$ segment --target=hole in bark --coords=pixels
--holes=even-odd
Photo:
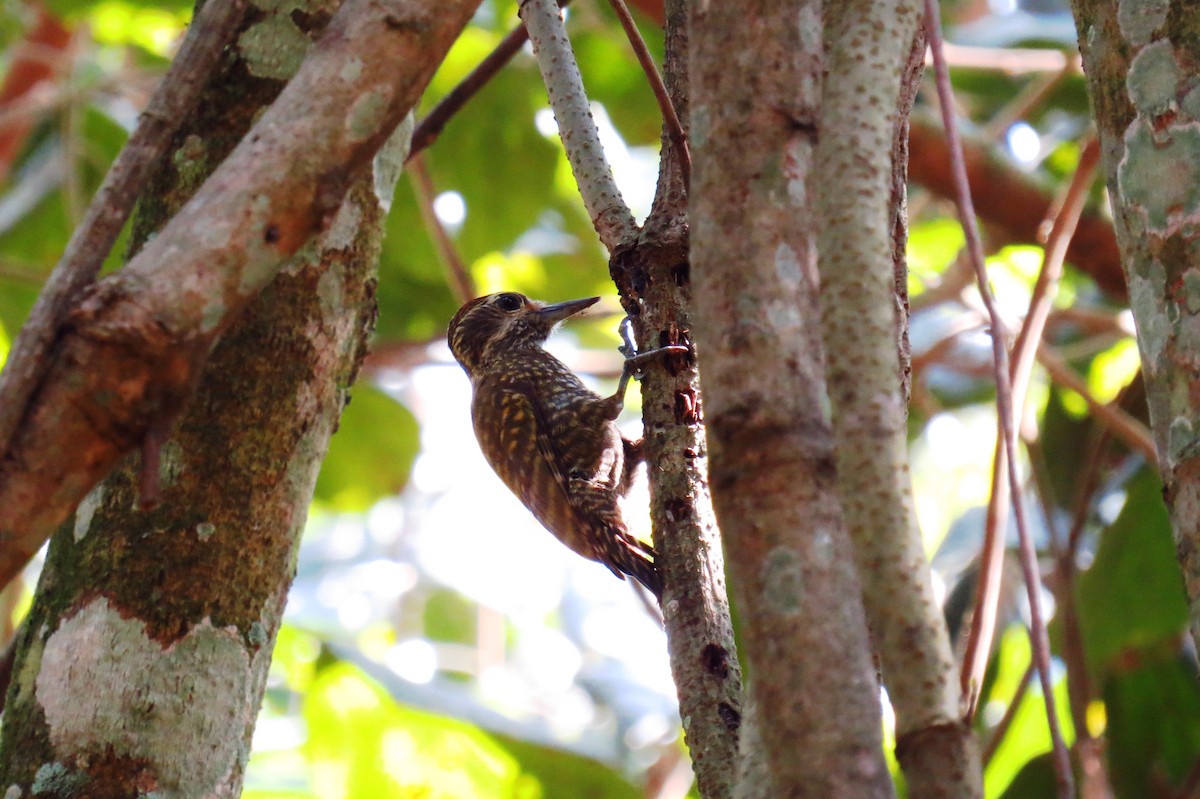
[[[729,675],[728,660],[728,652],[724,647],[711,643],[705,646],[701,652],[701,659],[703,666],[706,671],[719,679],[725,680]]]

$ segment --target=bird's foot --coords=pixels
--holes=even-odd
[[[643,375],[642,368],[652,360],[671,354],[685,354],[691,351],[690,347],[681,345],[670,345],[639,352],[632,336],[632,317],[627,315],[620,323],[619,330],[623,343],[618,349],[625,358],[616,393],[605,401],[608,418],[615,419],[622,409],[624,397],[630,378],[640,380]]]

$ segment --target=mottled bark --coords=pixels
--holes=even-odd
[[[1200,69],[1200,2],[1189,1],[1074,0],[1073,8],[1097,126],[1145,378],[1151,425],[1188,598],[1192,638],[1200,643],[1200,241],[1195,233],[1200,222]]]
[[[712,459],[712,488],[740,616],[757,724],[754,734],[762,741],[777,797],[887,797],[894,793],[883,757],[879,699],[856,571],[835,492],[832,436],[827,418],[816,305],[815,244],[810,196],[821,84],[821,6],[816,2],[695,3],[691,4],[693,193],[692,230],[696,334]],[[886,165],[890,139],[876,155]],[[894,338],[890,338],[893,376],[896,370]],[[744,773],[763,777],[761,768],[749,767]]]
[[[334,218],[347,189],[420,96],[440,61],[478,4],[477,0],[347,0],[294,78],[192,200],[123,270],[97,283],[73,310],[40,390],[0,467],[0,584],[11,578],[117,460],[177,417],[216,339],[276,275],[284,262]],[[292,22],[253,36],[242,36],[237,43],[251,73],[275,78],[288,60],[277,55]],[[388,51],[389,59],[363,56]]]
[[[644,427],[654,541],[666,580],[662,606],[670,656],[687,741],[701,794],[705,799],[729,799],[734,786],[741,719],[741,678],[726,592],[723,558],[708,491],[707,454],[695,358],[671,357],[659,368],[650,369],[641,384]],[[643,347],[690,343],[692,334],[690,265],[688,259],[687,200],[670,137],[664,133],[662,162],[654,206],[635,244],[615,253],[611,269],[627,309],[635,314],[635,331]],[[667,2],[665,82],[684,129],[688,125],[687,16],[684,0]]]
[[[374,316],[374,275],[386,206],[412,129],[405,125],[370,170],[353,181],[321,237],[301,249],[225,332],[209,359],[184,415],[161,450],[161,502],[152,511],[139,510],[140,462],[132,456],[82,502],[73,519],[54,536],[17,656],[0,742],[0,783],[11,795],[53,797],[237,797],[240,793],[251,737],[316,475],[365,347]],[[300,29],[290,9],[251,15],[238,52],[217,76],[140,206],[134,239],[141,241],[178,211],[282,87],[285,74],[259,70],[253,48],[264,47],[293,68],[337,2],[319,0],[308,6]]]
[[[865,0],[828,6],[826,24],[828,71],[824,88],[815,187],[820,224],[821,323],[837,447],[837,470],[841,500],[863,583],[863,597],[889,695],[896,713],[897,753],[913,796],[962,798],[983,795],[978,754],[972,734],[961,718],[955,665],[917,524],[908,467],[906,413],[896,355],[894,273],[884,267],[892,258],[891,224],[892,171],[882,153],[890,152],[897,121],[897,99],[907,58],[923,14],[918,4]]]

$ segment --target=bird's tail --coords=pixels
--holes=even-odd
[[[619,576],[630,575],[652,592],[656,598],[661,601],[663,588],[662,577],[655,563],[656,554],[653,548],[623,530],[612,530],[604,560],[611,570]]]

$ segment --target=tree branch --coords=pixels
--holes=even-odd
[[[1057,213],[1051,221],[1051,231],[1046,243],[1042,265],[1031,296],[1029,308],[1014,346],[1010,368],[1014,410],[1013,425],[1019,424],[1034,361],[1057,290],[1067,248],[1077,226],[1099,159],[1099,150],[1094,138],[1089,138],[1082,148],[1080,160]],[[967,718],[973,717],[978,693],[982,684],[990,652],[1000,594],[1000,584],[1010,496],[1006,479],[1007,458],[1002,439],[999,434],[993,456],[992,484],[976,594],[976,603],[962,665],[960,685],[967,702]]]
[[[442,98],[432,110],[417,124],[410,147],[409,158],[413,158],[436,140],[450,119],[517,54],[529,39],[526,27],[523,23],[508,34],[458,85]],[[569,4],[570,0],[559,0],[560,8]]]
[[[410,182],[413,187],[422,220],[447,274],[447,283],[460,303],[464,303],[476,296],[476,288],[472,277],[444,226],[433,208],[436,192],[425,158],[419,155],[414,157],[410,155],[406,164]]]
[[[977,226],[961,145],[959,141],[948,69],[942,49],[938,0],[925,0],[926,23],[949,150],[951,168],[956,178],[958,210],[981,297],[987,309],[991,330],[999,423],[1002,432],[1009,487],[1020,544],[1020,557],[1030,607],[1032,648],[1043,692],[1049,730],[1053,746],[1055,770],[1059,796],[1063,799],[1074,797],[1074,781],[1068,752],[1063,739],[1055,705],[1052,677],[1050,670],[1050,647],[1040,600],[1041,582],[1034,543],[1026,519],[1021,483],[1016,464],[1016,440],[1013,391],[1008,357],[1006,329],[989,287],[983,250]]]
[[[906,411],[898,381],[892,271],[880,267],[892,261],[889,213],[891,177],[888,161],[877,154],[890,151],[902,71],[921,18],[917,8],[901,3],[863,1],[826,7],[826,51],[828,56],[815,187],[819,217],[822,333],[837,449],[837,470],[841,499],[859,568],[868,620],[882,664],[883,678],[896,713],[897,755],[914,797],[982,797],[977,746],[960,713],[953,655],[932,582],[914,509],[907,452]]]
[[[699,380],[694,357],[670,357],[649,370],[641,384],[645,450],[651,499],[650,512],[658,565],[666,578],[662,605],[670,661],[687,743],[701,796],[707,799],[730,799],[735,778],[739,739],[743,729],[741,672],[725,586],[723,553],[708,490],[707,449]],[[674,139],[664,130],[657,189],[653,207],[638,238],[614,252],[609,268],[642,346],[690,343],[693,329],[687,219],[687,195],[683,188]],[[685,0],[670,0],[667,7],[664,84],[684,129],[689,122],[688,17]]]
[[[347,0],[277,101],[179,214],[119,273],[100,282],[72,311],[69,325],[56,349],[36,401],[23,418],[8,456],[0,466],[0,582],[7,582],[119,457],[139,444],[152,423],[179,413],[215,340],[296,250],[331,220],[356,172],[354,165],[365,164],[416,102],[442,58],[477,6],[477,0]],[[364,53],[391,52],[391,59],[363,58]]]
[[[675,151],[685,189],[690,186],[691,161],[687,142],[678,116],[661,77],[629,11],[623,0],[609,0],[611,5],[621,24],[652,89],[664,120],[664,127]]]
[[[8,357],[0,379],[0,458],[10,451],[13,434],[27,410],[28,403],[44,377],[51,360],[47,354],[65,320],[66,313],[87,286],[93,282],[121,230],[153,166],[170,144],[171,138],[198,97],[244,12],[245,0],[213,0],[203,6],[194,21],[170,69],[151,98],[133,134],[114,163],[39,296]]]
[[[993,145],[971,138],[963,138],[965,161],[976,212],[994,237],[1005,242],[1041,244],[1041,224],[1050,214],[1054,195],[1032,177],[1021,172],[998,156]],[[1095,208],[1084,212],[1068,247],[1066,260],[1081,271],[1089,275],[1106,294],[1117,299],[1128,297],[1116,238],[1111,221]],[[910,180],[943,197],[953,199],[955,190],[953,176],[950,170],[946,136],[934,123],[915,114],[911,121],[910,144]]]
[[[527,27],[564,147],[585,206],[601,241],[611,254],[623,243],[632,242],[638,233],[637,225],[614,180],[610,166],[602,148],[575,57],[565,30],[560,10],[554,0],[520,0],[520,14]]]
[[[71,33],[57,16],[49,11],[39,2],[31,2],[36,21],[17,44],[10,47],[10,61],[0,89],[0,108],[7,112],[20,99],[30,96],[35,88],[63,70],[64,54],[71,42]],[[5,113],[0,122],[0,181],[8,177],[13,161],[33,127],[34,120],[27,115],[9,119]]]

